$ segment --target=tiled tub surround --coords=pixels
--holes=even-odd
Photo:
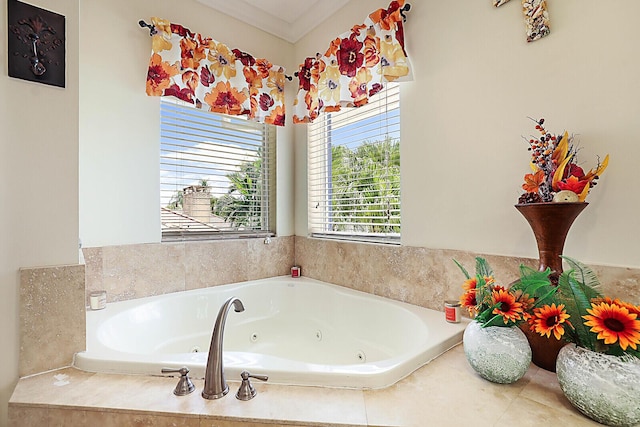
[[[295,256],[294,247],[294,237],[273,237],[267,245],[263,238],[255,238],[193,242],[137,244],[131,245],[84,248],[83,253],[86,266],[86,284],[87,296],[92,291],[107,290],[107,302],[119,301],[238,282],[285,275],[289,273]]]
[[[84,249],[86,265],[86,291],[106,289],[111,300],[136,298],[194,288],[286,274],[294,262],[302,267],[302,275],[441,311],[444,300],[459,297],[461,274],[451,259],[455,258],[472,270],[476,253],[458,251],[330,241],[300,237],[273,238],[270,246],[261,240],[139,245]],[[86,302],[83,284],[85,266],[48,267],[21,270],[21,301],[20,314],[21,340],[19,373],[20,377],[71,365],[73,353],[83,349],[85,336],[84,307]],[[521,388],[524,380],[531,379],[530,374],[513,386],[494,386],[474,376],[464,361],[458,360],[445,371],[456,375],[451,378],[438,377],[438,383],[431,382],[439,360],[452,357],[447,353],[390,389],[361,392],[369,403],[373,396],[387,396],[386,391],[400,394],[416,407],[411,411],[432,416],[462,416],[459,405],[480,405],[479,399],[460,399],[464,395],[496,398],[500,414],[509,413],[523,422],[557,419],[557,411],[531,404],[527,396],[523,409],[509,405],[502,394]],[[604,293],[640,305],[640,269],[603,266],[592,266],[602,283]],[[554,376],[534,367],[535,378],[544,377],[544,384],[530,382],[522,391],[532,386],[542,395],[533,400],[552,400],[564,410],[569,404],[558,392]],[[486,255],[500,281],[516,279],[519,263],[535,266],[536,260]],[[74,408],[73,404],[58,406],[55,394],[42,391],[33,407],[45,416]],[[33,400],[24,398],[23,387],[43,376],[20,380],[10,406],[10,417],[28,408]],[[164,392],[155,396],[155,405],[147,409],[137,408],[144,417],[172,401],[173,396]],[[126,385],[143,381],[160,381],[164,390],[169,379],[114,376],[109,379]],[[100,392],[92,402],[99,412],[103,406],[118,411],[127,406],[109,404],[108,392]],[[402,413],[402,407],[392,400],[390,405],[368,406],[368,411],[388,411],[389,416]],[[277,399],[289,396],[287,387],[259,384]],[[314,394],[322,403],[327,396],[338,396],[337,401],[326,405],[339,404],[341,395],[321,390]],[[428,397],[435,400],[436,409],[426,411],[427,405],[414,403]],[[85,413],[86,408],[68,416],[83,417],[90,413],[97,416],[93,409]],[[440,387],[452,380],[454,391],[441,392]],[[446,410],[446,396],[455,401],[455,410]],[[285,413],[292,406],[300,409],[293,398],[284,409]],[[483,408],[475,406],[468,413],[475,414]],[[96,389],[78,392],[93,396]],[[176,402],[177,406],[190,410],[184,403]],[[534,414],[523,418],[521,410]],[[274,410],[268,419],[278,419]],[[348,414],[339,419],[348,424]],[[226,425],[218,422],[201,425]],[[313,388],[301,388],[313,394]],[[475,415],[469,415],[469,420],[477,420]],[[403,395],[407,382],[411,385]],[[143,406],[146,399],[136,401]],[[497,419],[493,413],[487,420]],[[578,416],[578,422],[588,422]],[[199,420],[201,415],[190,416]]]
[[[20,340],[19,377],[70,365],[72,354],[85,348],[85,319],[86,311],[84,306],[85,296],[85,269],[83,265],[20,269]]]
[[[154,426],[209,427],[340,426],[409,426],[414,427],[437,426],[519,426],[563,425],[574,427],[600,425],[579,414],[563,396],[554,374],[532,365],[526,375],[515,384],[503,385],[491,383],[478,376],[467,363],[461,346],[457,346],[395,385],[381,390],[354,390],[311,387],[283,386],[256,381],[257,396],[249,401],[239,401],[234,396],[240,382],[229,380],[230,392],[222,399],[210,401],[200,397],[204,382],[195,379],[196,391],[187,396],[177,397],[171,393],[178,379],[171,378],[107,374],[93,374],[69,368],[21,379],[10,401],[9,416],[11,426],[86,427]]]

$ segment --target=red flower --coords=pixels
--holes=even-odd
[[[589,183],[587,180],[580,180],[575,176],[571,176],[565,181],[561,181],[557,183],[557,187],[561,190],[567,190],[572,191],[577,194],[580,194]]]
[[[164,92],[164,96],[173,96],[183,101],[188,102],[193,104],[193,92],[188,88],[180,88],[176,83],[168,88]]]
[[[172,33],[180,35],[182,37],[192,37],[195,35],[190,30],[182,26],[182,25],[170,23],[170,28]]]
[[[205,66],[201,70],[200,81],[203,86],[208,87],[215,82],[215,76],[210,72],[209,68]]]
[[[338,64],[341,74],[351,77],[355,76],[358,69],[362,67],[364,60],[364,56],[361,51],[363,47],[363,43],[359,42],[355,37],[342,39],[337,55]]]
[[[586,175],[581,167],[574,163],[570,163],[565,170],[564,178],[569,178],[567,177],[573,176],[578,177],[576,178],[581,179]]]
[[[308,57],[303,64],[301,64],[298,72],[299,84],[299,88],[304,90],[309,91],[311,84],[312,69],[315,62],[315,58]]]
[[[238,49],[233,49],[232,51],[237,59],[241,61],[241,63],[245,66],[253,66],[256,62],[254,57],[251,55]]]
[[[263,111],[267,111],[268,109],[274,105],[274,100],[268,94],[264,93],[260,95],[260,101],[259,103],[260,107]]]

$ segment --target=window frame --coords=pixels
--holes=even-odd
[[[159,172],[161,220],[161,242],[250,238],[257,238],[276,235],[276,126],[250,121],[241,116],[231,116],[202,110],[176,99],[163,97],[160,104],[160,141]],[[259,228],[229,227],[227,222],[221,223],[221,217],[213,213],[211,198],[216,197],[221,198],[232,188],[228,176],[239,169],[240,165],[259,160],[260,172],[256,181],[244,179],[261,191],[258,198],[243,202],[250,210],[256,203],[260,205],[259,221]],[[210,195],[208,213],[203,212],[204,201],[199,212],[212,219],[204,221],[185,214],[186,189],[193,193],[205,190]],[[191,178],[185,178],[194,168],[201,168],[204,177],[214,180],[214,185],[207,187],[208,182],[201,181],[206,185],[200,185]],[[182,209],[169,210],[167,193],[172,191],[177,195],[182,192]],[[220,182],[229,182],[229,187],[224,187]],[[234,212],[247,212],[238,208]],[[181,161],[184,171],[179,171]],[[176,196],[176,207],[180,198]],[[245,179],[251,175],[246,172]]]
[[[384,89],[369,99],[369,103],[357,108],[344,108],[337,112],[324,112],[312,123],[308,124],[307,137],[308,148],[307,161],[308,209],[308,232],[311,237],[399,245],[401,241],[401,193],[400,170],[400,89],[398,83],[389,83]],[[355,230],[361,226],[366,227],[365,221],[358,216],[358,208],[353,208],[353,215],[356,219],[351,222],[345,221],[339,224],[331,217],[337,211],[333,206],[334,197],[333,158],[329,153],[334,153],[333,146],[347,146],[354,152],[358,146],[366,145],[366,141],[388,149],[386,158],[387,166],[394,173],[387,179],[392,183],[387,196],[377,196],[373,199],[386,200],[387,221],[382,226],[389,231],[377,232]],[[355,135],[342,137],[342,141],[337,141],[338,131],[332,127],[334,123],[340,123],[339,127],[353,126]],[[348,206],[357,196],[353,195],[351,199],[343,199]],[[372,228],[380,227],[379,222],[374,218]],[[398,157],[389,162],[390,153]],[[382,145],[389,140],[388,148]],[[373,210],[384,215],[381,209]],[[365,204],[359,204],[359,208],[365,208]],[[342,226],[347,230],[339,230]]]

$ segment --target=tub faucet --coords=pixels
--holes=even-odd
[[[218,313],[212,335],[205,374],[204,388],[202,392],[202,397],[206,399],[217,399],[222,397],[228,393],[229,389],[225,379],[223,367],[223,340],[224,330],[227,314],[233,304],[235,312],[240,312],[244,311],[243,303],[237,297],[230,297],[221,307]]]

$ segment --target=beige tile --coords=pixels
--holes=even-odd
[[[524,397],[519,397],[511,404],[498,420],[497,425],[516,425],[519,427],[537,427],[545,425],[555,425],[576,427],[583,426],[600,426],[601,424],[595,422],[583,416],[576,411],[575,413],[570,413],[560,408],[550,406],[542,405],[537,402],[528,399]]]
[[[9,405],[8,412],[8,426],[11,427],[36,426],[47,426],[49,408],[43,408],[13,405]]]
[[[294,264],[294,239],[291,235],[290,237],[282,237],[272,238],[270,244],[265,244],[263,239],[248,239],[247,246],[247,279],[252,280],[285,275],[290,274],[290,269]]]
[[[53,409],[50,412],[49,427],[94,427],[98,426],[103,427],[143,426],[156,427],[199,427],[199,417],[185,416],[167,416],[155,414],[135,413],[128,413],[109,411],[77,411]]]
[[[74,352],[85,350],[85,314],[84,265],[20,269],[20,336],[19,377],[71,365]]]
[[[568,400],[564,396],[557,380],[556,374],[543,369],[539,369],[532,381],[523,390],[521,396],[546,406],[555,408],[570,413],[577,413]]]
[[[449,352],[425,366],[392,387],[385,389],[365,392],[365,399],[369,421],[375,424],[395,424],[403,426],[455,425],[493,426],[529,382],[537,368],[532,369],[520,380],[514,384],[504,385],[491,383],[478,376],[466,362],[460,345]]]
[[[267,423],[271,420],[285,420],[290,423],[306,425],[340,423],[358,425],[366,425],[366,416],[362,392],[358,391],[341,389],[328,389],[313,387],[303,387],[262,384],[254,384],[259,393],[255,398],[249,401],[240,401],[231,394],[219,401],[205,401],[205,413]],[[230,383],[231,390],[237,389],[238,383]]]
[[[86,305],[89,305],[88,296],[92,291],[104,290],[103,277],[103,248],[99,247],[92,248],[83,248],[82,250],[85,263],[85,277],[86,283],[85,283],[87,299]]]
[[[151,244],[142,244],[102,247],[103,275],[103,286],[107,293],[108,302],[124,300],[185,290],[185,245],[181,243],[155,243]]]
[[[238,282],[247,280],[247,240],[234,240],[226,241],[220,240],[216,241],[192,242],[185,246],[185,272],[186,289],[196,289]]]

